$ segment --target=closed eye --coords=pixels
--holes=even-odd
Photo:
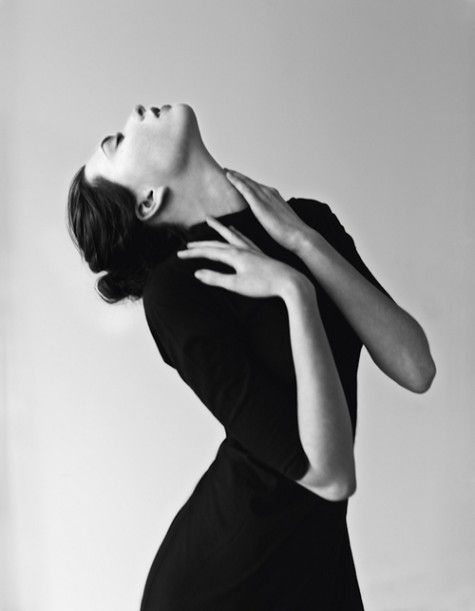
[[[100,145],[100,147],[102,150],[104,154],[107,158],[110,155],[106,153],[105,147],[104,149],[105,144],[114,140],[115,137],[115,150],[117,149],[119,143],[123,140],[125,136],[120,132],[119,132],[114,136],[110,135],[105,137],[102,141]],[[110,144],[109,147],[107,148],[110,148]]]

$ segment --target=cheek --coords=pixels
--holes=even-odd
[[[147,137],[139,132],[128,134],[127,140],[123,142],[124,146],[118,153],[116,166],[118,171],[125,177],[135,176],[141,172],[149,163],[150,155],[152,147]]]
[[[146,169],[154,166],[159,159],[163,157],[163,139],[160,134],[157,133],[152,130],[143,130],[135,133],[133,139],[129,142],[130,160],[130,165],[138,166],[146,170]]]
[[[142,141],[132,148],[124,152],[122,156],[117,159],[116,170],[122,184],[126,185],[134,190],[142,188],[144,185],[153,183],[158,179],[161,173],[161,167],[157,160],[157,153],[153,146],[147,141]]]
[[[129,184],[135,181],[137,177],[138,171],[140,168],[140,164],[137,163],[134,157],[129,154],[131,153],[125,154],[118,155],[115,161],[114,167],[114,171],[116,175],[120,182],[124,184]]]
[[[188,133],[183,129],[179,129],[183,126],[178,126],[172,125],[170,129],[164,130],[160,143],[156,150],[156,160],[167,174],[176,174],[186,168],[190,151]]]
[[[159,130],[139,129],[129,132],[127,146],[117,160],[117,172],[121,175],[123,184],[130,184],[139,185],[148,182],[166,180],[170,175],[175,173],[184,163],[186,148],[184,134],[180,133],[175,133],[174,126],[164,126]]]

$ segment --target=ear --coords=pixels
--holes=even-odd
[[[157,187],[149,191],[147,197],[136,203],[135,210],[137,218],[142,221],[146,221],[155,215],[162,205],[163,204],[167,187],[163,186],[164,187]]]

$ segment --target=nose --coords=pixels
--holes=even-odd
[[[138,104],[137,106],[136,104],[135,110],[141,119],[143,118],[146,112],[146,110],[144,106],[140,104]]]

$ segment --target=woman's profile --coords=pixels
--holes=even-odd
[[[258,611],[355,610],[363,608],[346,522],[348,498],[356,492],[357,482],[353,448],[357,421],[357,369],[363,344],[380,370],[411,392],[424,393],[437,373],[425,334],[419,323],[396,303],[362,260],[351,237],[328,204],[312,198],[282,198],[277,190],[219,165],[203,143],[195,113],[187,103],[153,107],[135,106],[121,131],[104,139],[73,178],[68,197],[68,226],[72,238],[93,273],[105,272],[96,285],[102,298],[111,304],[125,299],[142,300],[147,323],[162,360],[174,369],[225,429],[226,434],[212,462],[170,524],[145,580],[140,611]]]

